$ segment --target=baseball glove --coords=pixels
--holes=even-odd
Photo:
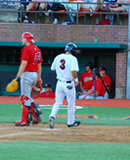
[[[6,91],[11,92],[15,92],[18,88],[18,84],[17,80],[13,79],[6,87]]]
[[[34,91],[39,92],[43,89],[42,88],[41,81],[37,81],[36,85],[33,87]]]
[[[31,94],[33,98],[35,98],[39,97],[39,94],[42,89],[42,86],[41,81],[37,81],[36,85],[32,88]]]

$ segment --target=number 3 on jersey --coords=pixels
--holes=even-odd
[[[60,67],[63,71],[65,68],[65,60],[63,59],[61,59],[60,62],[61,63]]]

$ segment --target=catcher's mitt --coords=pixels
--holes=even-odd
[[[37,81],[36,85],[32,88],[31,94],[33,98],[37,98],[39,95],[40,91],[42,91],[42,86],[41,81]]]
[[[13,79],[8,85],[7,84],[6,91],[11,92],[15,92],[18,88],[18,84],[17,80]]]

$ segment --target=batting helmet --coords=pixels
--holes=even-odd
[[[80,53],[80,50],[78,50],[76,45],[73,43],[68,43],[65,48],[65,51],[67,51],[73,54],[74,55]]]
[[[93,79],[95,79],[95,75],[96,76],[100,77],[100,74],[97,68],[94,68],[93,71],[92,75],[93,73]]]
[[[22,34],[22,38],[24,38],[28,40],[28,41],[32,43],[33,42],[35,42],[34,39],[33,35],[29,32],[25,32]]]
[[[93,63],[92,62],[88,62],[84,65],[87,66],[89,66],[92,71],[93,68]]]

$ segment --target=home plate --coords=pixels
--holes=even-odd
[[[62,129],[58,129],[52,128],[54,129],[47,128],[43,128],[40,130],[60,130]]]

